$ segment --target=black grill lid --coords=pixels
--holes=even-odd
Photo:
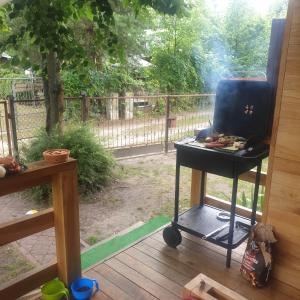
[[[213,129],[220,133],[224,133],[228,135],[234,135],[249,138],[254,136],[262,138],[262,139],[268,137],[269,133],[270,123],[272,120],[271,111],[272,113],[271,92],[270,84],[265,81],[239,80],[221,80],[217,86],[213,123]]]

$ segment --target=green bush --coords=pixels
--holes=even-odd
[[[46,149],[65,148],[70,150],[71,157],[77,159],[78,167],[78,180],[80,191],[85,194],[99,190],[112,179],[112,168],[114,165],[114,160],[110,153],[100,145],[92,134],[87,126],[73,126],[67,127],[63,135],[61,135],[55,130],[50,136],[43,130],[33,142],[23,150],[25,162],[27,163],[43,159],[42,158],[42,154]],[[34,199],[39,202],[48,201],[50,192],[48,185],[43,187],[37,187],[32,190]]]

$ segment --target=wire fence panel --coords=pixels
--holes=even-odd
[[[171,96],[170,101],[169,134],[169,141],[173,142],[180,139],[184,136],[194,136],[194,129],[202,129],[210,126],[210,121],[212,124],[214,102],[215,98],[215,94],[204,94],[200,95],[185,95]]]
[[[89,97],[85,96],[73,97],[65,97],[65,107],[64,120],[66,124],[76,123],[83,121],[89,125],[93,133],[104,147],[110,149],[114,149],[144,146],[158,144],[165,145],[166,149],[168,143],[178,140],[185,136],[193,135],[195,129],[208,127],[212,117],[214,101],[214,95],[205,94],[189,95],[174,95],[136,96],[128,94],[120,98],[117,93],[107,97]],[[46,116],[45,99],[24,99],[14,99],[13,105],[15,113],[16,131],[17,140],[19,144],[26,143],[37,136],[39,128],[45,128]],[[4,143],[4,133],[0,140]]]
[[[113,148],[132,147],[145,145],[162,144],[166,142],[166,126],[168,126],[168,133],[167,142],[176,140],[184,136],[193,134],[194,129],[207,127],[212,117],[214,99],[214,95],[179,95],[175,96],[154,96],[96,97],[90,99],[90,123],[94,133],[107,148]],[[170,110],[167,116],[167,100],[170,99]]]
[[[39,128],[45,128],[46,117],[45,100],[37,100],[25,99],[23,100],[16,100],[14,101],[17,136],[18,141],[25,142],[37,136]]]
[[[165,124],[165,96],[129,96],[119,97],[111,96],[113,97],[93,98],[91,100],[90,118],[94,133],[107,148],[114,148],[131,147],[154,144],[161,144],[164,142]]]
[[[42,78],[31,78],[28,77],[24,78],[0,78],[0,99],[7,99],[8,96],[13,96],[16,100],[29,99],[38,99],[44,97]]]

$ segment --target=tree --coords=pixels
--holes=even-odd
[[[32,45],[37,47],[41,57],[41,64],[37,66],[42,72],[44,80],[44,88],[46,103],[47,118],[46,119],[46,131],[50,133],[57,123],[61,132],[63,128],[64,94],[63,83],[61,77],[61,70],[63,66],[67,64],[82,65],[87,65],[88,61],[86,58],[84,49],[75,37],[74,24],[85,18],[94,24],[98,41],[102,42],[99,47],[111,49],[117,44],[117,37],[112,28],[114,27],[114,11],[123,5],[118,1],[100,0],[102,1],[92,0],[13,0],[6,8],[8,15],[8,21],[23,20],[18,32],[14,32],[8,36],[6,41],[2,43],[2,48],[7,47],[8,43],[16,48],[25,39]],[[136,14],[144,7],[149,6],[161,12],[171,14],[182,13],[184,10],[184,0],[126,0],[127,8],[133,8]]]
[[[235,71],[241,71],[246,72],[265,71],[264,67],[267,62],[267,57],[269,41],[269,34],[270,32],[267,19],[259,16],[249,4],[247,0],[231,0],[229,4],[228,11],[225,19],[224,34],[223,40],[228,54],[231,60],[228,65],[228,69],[233,75]],[[258,75],[252,73],[252,76]]]
[[[194,57],[197,63],[197,67],[202,78],[205,91],[214,91],[220,79],[228,77],[242,77],[247,76],[251,77],[260,76],[266,69],[272,16],[273,18],[276,13],[271,11],[268,15],[262,16],[251,6],[247,0],[231,0],[228,4],[227,9],[221,13],[214,9],[207,7],[203,14],[205,18],[198,41],[195,45]],[[286,2],[286,0],[277,0],[281,3]],[[280,5],[282,11],[284,6]]]
[[[174,16],[170,16],[163,18],[158,18],[156,26],[158,26],[153,28],[153,32],[158,32],[152,42],[152,60],[153,66],[151,71],[152,79],[158,83],[160,92],[167,93],[182,93],[199,92],[202,88],[201,77],[197,70],[194,54],[194,44],[199,40],[199,33],[202,27],[202,15],[203,1],[200,1],[191,8],[189,15]]]

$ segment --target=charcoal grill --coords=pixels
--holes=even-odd
[[[231,251],[247,239],[251,225],[255,225],[257,203],[261,170],[262,160],[268,156],[269,148],[265,141],[269,135],[270,123],[272,119],[272,109],[271,88],[268,82],[264,81],[230,80],[222,80],[217,87],[213,123],[211,127],[200,131],[195,140],[210,136],[212,132],[216,132],[243,137],[247,141],[245,149],[234,152],[228,152],[221,149],[211,149],[199,147],[190,137],[174,144],[177,151],[176,162],[175,205],[174,219],[171,226],[165,228],[163,234],[165,242],[171,247],[175,247],[181,243],[181,236],[179,229],[207,240],[227,249],[226,267],[230,267]],[[179,215],[179,202],[180,170],[181,166],[192,168],[233,179],[229,226],[223,226],[226,222],[218,217],[220,210],[204,203],[205,193],[205,183],[202,175],[199,204]],[[238,176],[256,167],[257,168],[252,209],[252,214],[250,219],[235,215],[238,180]],[[218,232],[218,228],[225,228],[219,232]],[[217,233],[210,236],[211,232]]]

